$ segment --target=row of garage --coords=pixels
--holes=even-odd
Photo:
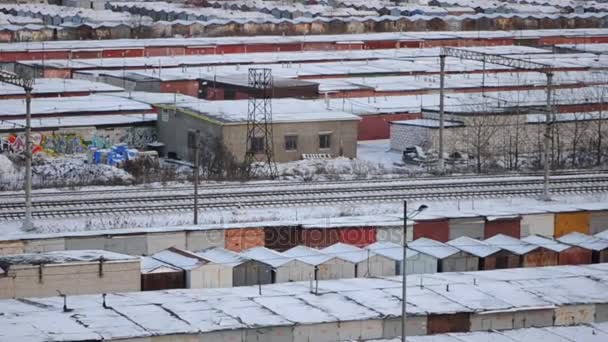
[[[339,242],[362,247],[381,240],[400,244],[403,239],[403,225],[401,217],[387,215],[382,216],[361,216],[303,220],[299,222],[248,223],[175,227],[126,229],[50,234],[28,234],[0,240],[0,254],[10,254],[66,250],[98,249],[133,255],[149,255],[170,247],[196,251],[212,247],[221,247],[237,252],[254,247],[264,246],[273,250],[282,251],[301,245],[317,248],[324,248]],[[442,243],[464,236],[476,239],[487,239],[499,234],[519,238],[536,235],[552,238],[558,238],[573,232],[592,235],[604,231],[608,226],[608,212],[599,204],[592,206],[583,205],[525,209],[526,213],[475,211],[447,211],[440,215],[434,214],[421,215],[413,222],[408,221],[406,241],[428,238]]]
[[[401,274],[403,267],[403,246],[390,242],[376,242],[361,248],[340,242],[321,249],[299,245],[282,252],[262,247],[254,247],[238,253],[219,247],[213,247],[197,252],[192,252],[172,247],[142,259],[142,290],[156,290],[174,288],[196,288],[241,286],[299,281],[392,276]],[[499,234],[483,241],[465,236],[444,243],[425,238],[418,239],[408,244],[405,266],[407,274],[427,274],[441,272],[466,272],[470,271],[567,265],[577,265],[608,262],[608,231],[593,236],[574,232],[554,240],[536,235],[518,239],[505,235]]]

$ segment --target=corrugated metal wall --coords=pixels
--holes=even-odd
[[[263,228],[241,228],[239,229],[229,229],[225,230],[225,248],[234,251],[239,252],[253,247],[264,246],[265,241],[264,230]]]
[[[413,236],[413,240],[416,240],[420,238],[424,237],[438,241],[442,242],[446,242],[450,240],[450,228],[448,219],[438,219],[436,220],[431,220],[417,221],[414,223]]]
[[[185,288],[185,271],[176,271],[174,272],[146,273],[141,275],[141,287],[142,291],[150,291],[170,289],[174,289]]]
[[[449,257],[439,260],[439,264],[440,268],[437,270],[440,272],[456,272],[477,271],[479,266],[479,258],[464,252],[459,252]]]
[[[593,211],[589,213],[589,234],[596,234],[605,230],[608,229],[608,211]]]
[[[364,247],[375,242],[376,242],[376,227],[346,227],[338,229],[339,235],[339,242],[340,242],[360,247]]]
[[[449,219],[449,239],[452,240],[462,236],[466,236],[477,239],[484,239],[484,219],[480,217],[473,218],[465,218]]]
[[[503,250],[484,258],[480,258],[480,270],[504,269],[507,268],[515,268],[520,267],[520,257],[517,255],[505,250]]]
[[[454,313],[456,314],[433,315],[429,315],[427,318],[427,332],[429,335],[434,334],[454,332],[466,332],[470,330],[470,322],[469,313]]]
[[[303,244],[302,234],[302,230],[297,226],[287,226],[283,227],[264,227],[264,239],[265,247],[276,250],[281,252],[299,245]]]
[[[515,218],[503,218],[485,222],[484,233],[484,240],[499,234],[503,234],[516,238],[521,238],[521,217]]]
[[[556,213],[555,216],[555,231],[554,233],[555,237],[560,237],[569,233],[574,232],[578,232],[588,234],[589,232],[589,213],[581,211],[582,212]]]
[[[521,237],[525,237],[531,235],[537,235],[549,237],[554,237],[555,215],[552,213],[543,213],[541,214],[530,214],[522,215],[521,226]]]
[[[563,251],[559,252],[558,261],[559,265],[571,265],[590,264],[592,261],[592,251],[580,247],[572,246]]]
[[[538,248],[533,251],[521,256],[521,267],[533,267],[550,266],[554,266],[558,264],[558,253],[544,248]]]

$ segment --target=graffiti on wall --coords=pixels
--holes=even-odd
[[[151,127],[131,127],[126,129],[126,132],[120,142],[128,144],[130,147],[139,148],[144,148],[150,143],[157,141],[157,134],[155,128]]]
[[[26,140],[23,134],[18,135],[14,134],[9,134],[8,136],[4,136],[0,137],[0,152],[14,153],[18,154],[23,153],[26,149]],[[37,133],[32,133],[32,153],[40,153],[43,149],[41,143],[43,139],[42,135]]]
[[[60,133],[56,134],[43,136],[41,144],[44,151],[57,154],[67,154],[84,153],[86,150],[86,146],[81,136],[71,133]]]
[[[82,134],[70,132],[38,132],[32,133],[32,149],[33,153],[37,153],[44,152],[50,154],[69,154],[82,153],[86,152],[88,147],[94,147],[98,149],[109,149],[114,145],[121,143],[125,143],[132,148],[145,148],[147,144],[157,140],[157,134],[154,127],[130,127],[125,129],[99,130],[95,131],[87,137]],[[11,133],[9,134],[0,136],[0,153],[12,153],[19,154],[24,152],[26,148],[24,133]]]

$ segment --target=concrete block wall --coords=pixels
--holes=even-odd
[[[100,273],[100,266],[98,262],[72,263],[36,266],[27,265],[23,266],[14,266],[8,271],[6,276],[0,279],[0,294],[3,298],[56,296],[58,290],[67,295],[90,294],[109,292],[117,292],[140,291],[140,260],[130,260],[128,261],[120,261],[104,262]]]
[[[406,147],[415,146],[420,146],[426,149],[431,147],[431,133],[432,129],[420,127],[401,125],[392,123],[390,126],[390,146],[392,150],[403,151]]]

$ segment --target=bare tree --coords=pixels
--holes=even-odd
[[[486,167],[499,153],[497,145],[500,140],[498,135],[501,130],[503,131],[507,122],[505,115],[484,112],[474,114],[467,122],[466,142],[475,158],[475,165],[477,173],[481,173]]]
[[[585,88],[585,95],[589,102],[597,103],[597,120],[594,120],[593,138],[590,142],[593,146],[595,157],[595,165],[597,166],[601,165],[603,158],[603,149],[605,142],[604,135],[606,134],[605,129],[605,125],[603,122],[605,118],[604,112],[604,108],[608,94],[608,74],[601,72],[596,72],[592,74],[592,81],[596,86]]]

